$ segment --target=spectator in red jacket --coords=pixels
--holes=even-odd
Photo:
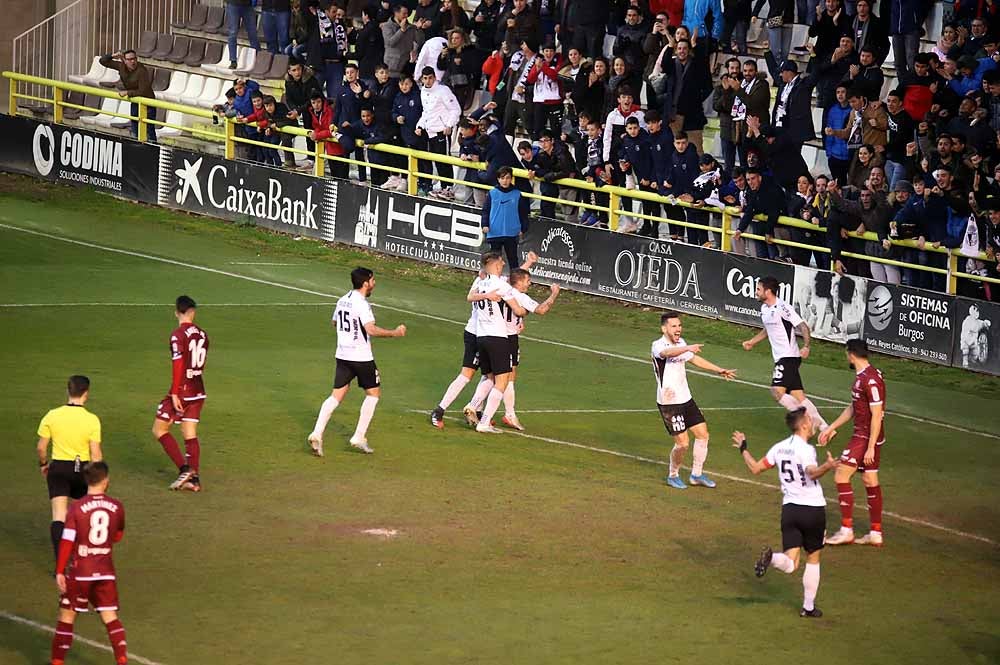
[[[340,144],[333,139],[335,130],[333,109],[321,93],[313,93],[310,100],[309,116],[312,129],[308,134],[308,138],[315,141],[323,141],[327,156],[342,156],[344,152]],[[332,176],[338,178],[346,178],[348,174],[348,163],[336,160],[327,160]]]
[[[562,55],[556,54],[554,39],[548,37],[541,49],[541,57],[537,57],[525,81],[532,86],[533,116],[532,139],[537,141],[542,130],[547,127],[557,137],[561,132],[563,104],[563,95],[558,73],[563,63]]]

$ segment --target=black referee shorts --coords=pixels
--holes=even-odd
[[[823,549],[826,526],[826,508],[821,506],[806,506],[788,503],[782,506],[781,520],[782,542],[783,551],[793,548],[803,548],[808,553]]]
[[[85,463],[65,460],[54,460],[50,462],[46,477],[49,495],[50,499],[58,497],[68,497],[72,499],[79,499],[87,493],[87,484],[81,471]]]

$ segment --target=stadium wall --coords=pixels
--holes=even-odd
[[[883,283],[692,246],[542,219],[534,220],[519,247],[523,255],[532,250],[540,257],[532,273],[542,282],[554,282],[575,291],[749,325],[759,325],[759,304],[753,296],[757,279],[770,274],[779,279],[782,298],[792,301],[818,338],[836,342],[862,335],[874,350],[891,355],[1000,375],[1000,308],[998,304]],[[261,166],[181,149],[159,146],[20,117],[0,115],[0,133],[9,138],[0,144],[0,169],[89,188],[132,200],[259,226],[279,232],[366,248],[376,252],[475,271],[484,245],[479,209]]]

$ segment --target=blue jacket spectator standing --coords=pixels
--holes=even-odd
[[[256,26],[256,20],[254,6],[254,0],[226,0],[226,24],[228,36],[228,48],[230,59],[230,69],[237,69],[237,37],[241,26],[245,29],[252,49],[259,50],[260,46]]]
[[[359,140],[368,145],[387,142],[385,136],[381,128],[375,119],[374,112],[369,106],[361,110],[360,119],[353,121],[346,126],[341,126],[341,137],[339,141],[348,155],[354,150],[358,158],[376,165],[386,165],[388,154],[375,150],[368,151],[366,157],[364,148],[357,148],[355,143]],[[372,181],[377,186],[381,185],[388,177],[388,172],[372,168]],[[367,177],[366,168],[359,165],[359,180],[366,181]]]
[[[847,181],[847,174],[851,157],[846,139],[824,134],[823,141],[832,177],[838,180],[841,185],[845,185]],[[828,109],[825,126],[838,130],[845,128],[852,109],[846,100],[846,88],[842,85],[837,88],[837,102]]]
[[[400,80],[399,92],[394,99],[392,109],[392,116],[400,132],[404,145],[412,148],[416,147],[421,143],[420,139],[415,133],[416,125],[423,112],[420,94],[415,87],[412,77],[405,76]]]
[[[698,29],[698,41],[709,36],[717,42],[721,36],[724,22],[723,15],[723,9],[721,0],[685,0],[683,25],[687,26],[693,35],[695,29]],[[710,34],[706,22],[706,16],[711,12],[713,19],[713,26]]]
[[[511,168],[505,166],[498,170],[497,180],[498,185],[490,191],[483,206],[481,224],[491,251],[504,251],[509,268],[519,266],[518,249],[518,241],[520,234],[526,231],[528,227],[530,211],[529,201],[520,190],[512,186],[513,174]]]

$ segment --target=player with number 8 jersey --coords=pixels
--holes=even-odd
[[[152,432],[167,454],[178,468],[178,477],[170,486],[170,490],[200,491],[200,443],[197,437],[197,428],[206,397],[203,377],[207,361],[209,341],[206,332],[194,323],[197,304],[188,295],[177,297],[175,313],[179,325],[171,334],[169,343],[172,363],[172,380],[168,395],[158,404]],[[180,446],[170,432],[173,423],[179,423],[185,444],[185,454],[181,453]]]

